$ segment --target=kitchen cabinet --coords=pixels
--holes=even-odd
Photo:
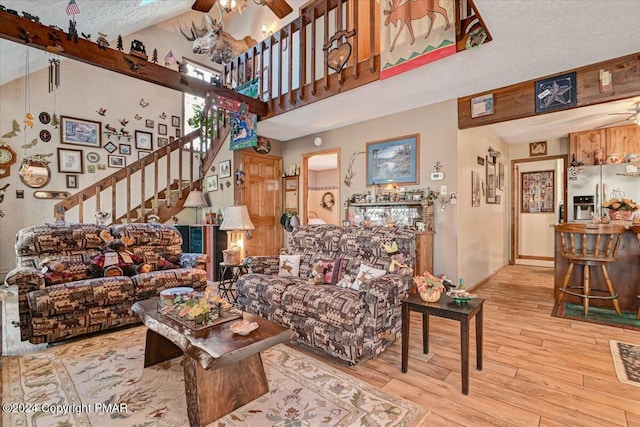
[[[605,129],[606,133],[606,148],[605,155],[607,156],[614,153],[620,154],[624,156],[628,154],[640,154],[640,126],[634,124],[629,125],[619,126]]]
[[[581,162],[585,165],[594,165],[595,164],[594,152],[598,149],[604,150],[606,155],[606,134],[605,129],[600,129],[571,133],[569,133],[570,145],[569,153],[570,152],[569,160],[571,163],[574,159],[578,162]]]

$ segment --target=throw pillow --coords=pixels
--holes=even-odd
[[[373,268],[364,264],[361,264],[353,284],[353,289],[359,289],[362,282],[385,275],[388,271]]]
[[[299,276],[300,255],[279,255],[279,269],[278,276],[283,277]]]
[[[342,275],[342,260],[322,260],[322,264],[324,273],[324,284],[328,284],[335,285],[340,279]]]

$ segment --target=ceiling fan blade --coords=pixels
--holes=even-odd
[[[292,7],[288,4],[286,0],[266,0],[266,4],[277,17],[281,19],[288,15],[293,11]]]
[[[608,127],[617,123],[625,122],[629,120],[636,115],[632,115],[632,116],[625,119],[619,120],[602,125],[596,127],[593,129],[598,129],[606,127]]]
[[[195,10],[207,13],[215,4],[217,0],[195,0],[195,1],[191,8]]]

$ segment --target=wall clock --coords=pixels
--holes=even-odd
[[[10,166],[16,163],[17,159],[16,154],[11,148],[10,146],[6,145],[0,145],[0,178],[6,177],[10,175]]]

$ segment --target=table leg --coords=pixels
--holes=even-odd
[[[467,395],[469,387],[469,320],[468,316],[463,316],[460,321],[461,349],[461,363],[462,385],[462,390],[463,394]]]
[[[234,363],[212,370],[202,368],[198,361],[186,353],[183,359],[186,397],[188,415],[190,426],[195,427],[205,426],[267,393],[269,388],[259,352]]]
[[[423,313],[422,316],[422,320],[423,342],[423,353],[428,355],[429,351],[429,314],[427,313]]]
[[[410,324],[410,311],[407,303],[402,303],[402,339],[401,372],[406,373],[408,369],[408,349]]]
[[[144,368],[152,366],[179,356],[183,354],[182,350],[171,341],[150,329],[147,329],[145,349],[145,353]]]
[[[480,304],[480,308],[476,315],[476,349],[477,369],[482,371],[483,363],[483,308]]]

